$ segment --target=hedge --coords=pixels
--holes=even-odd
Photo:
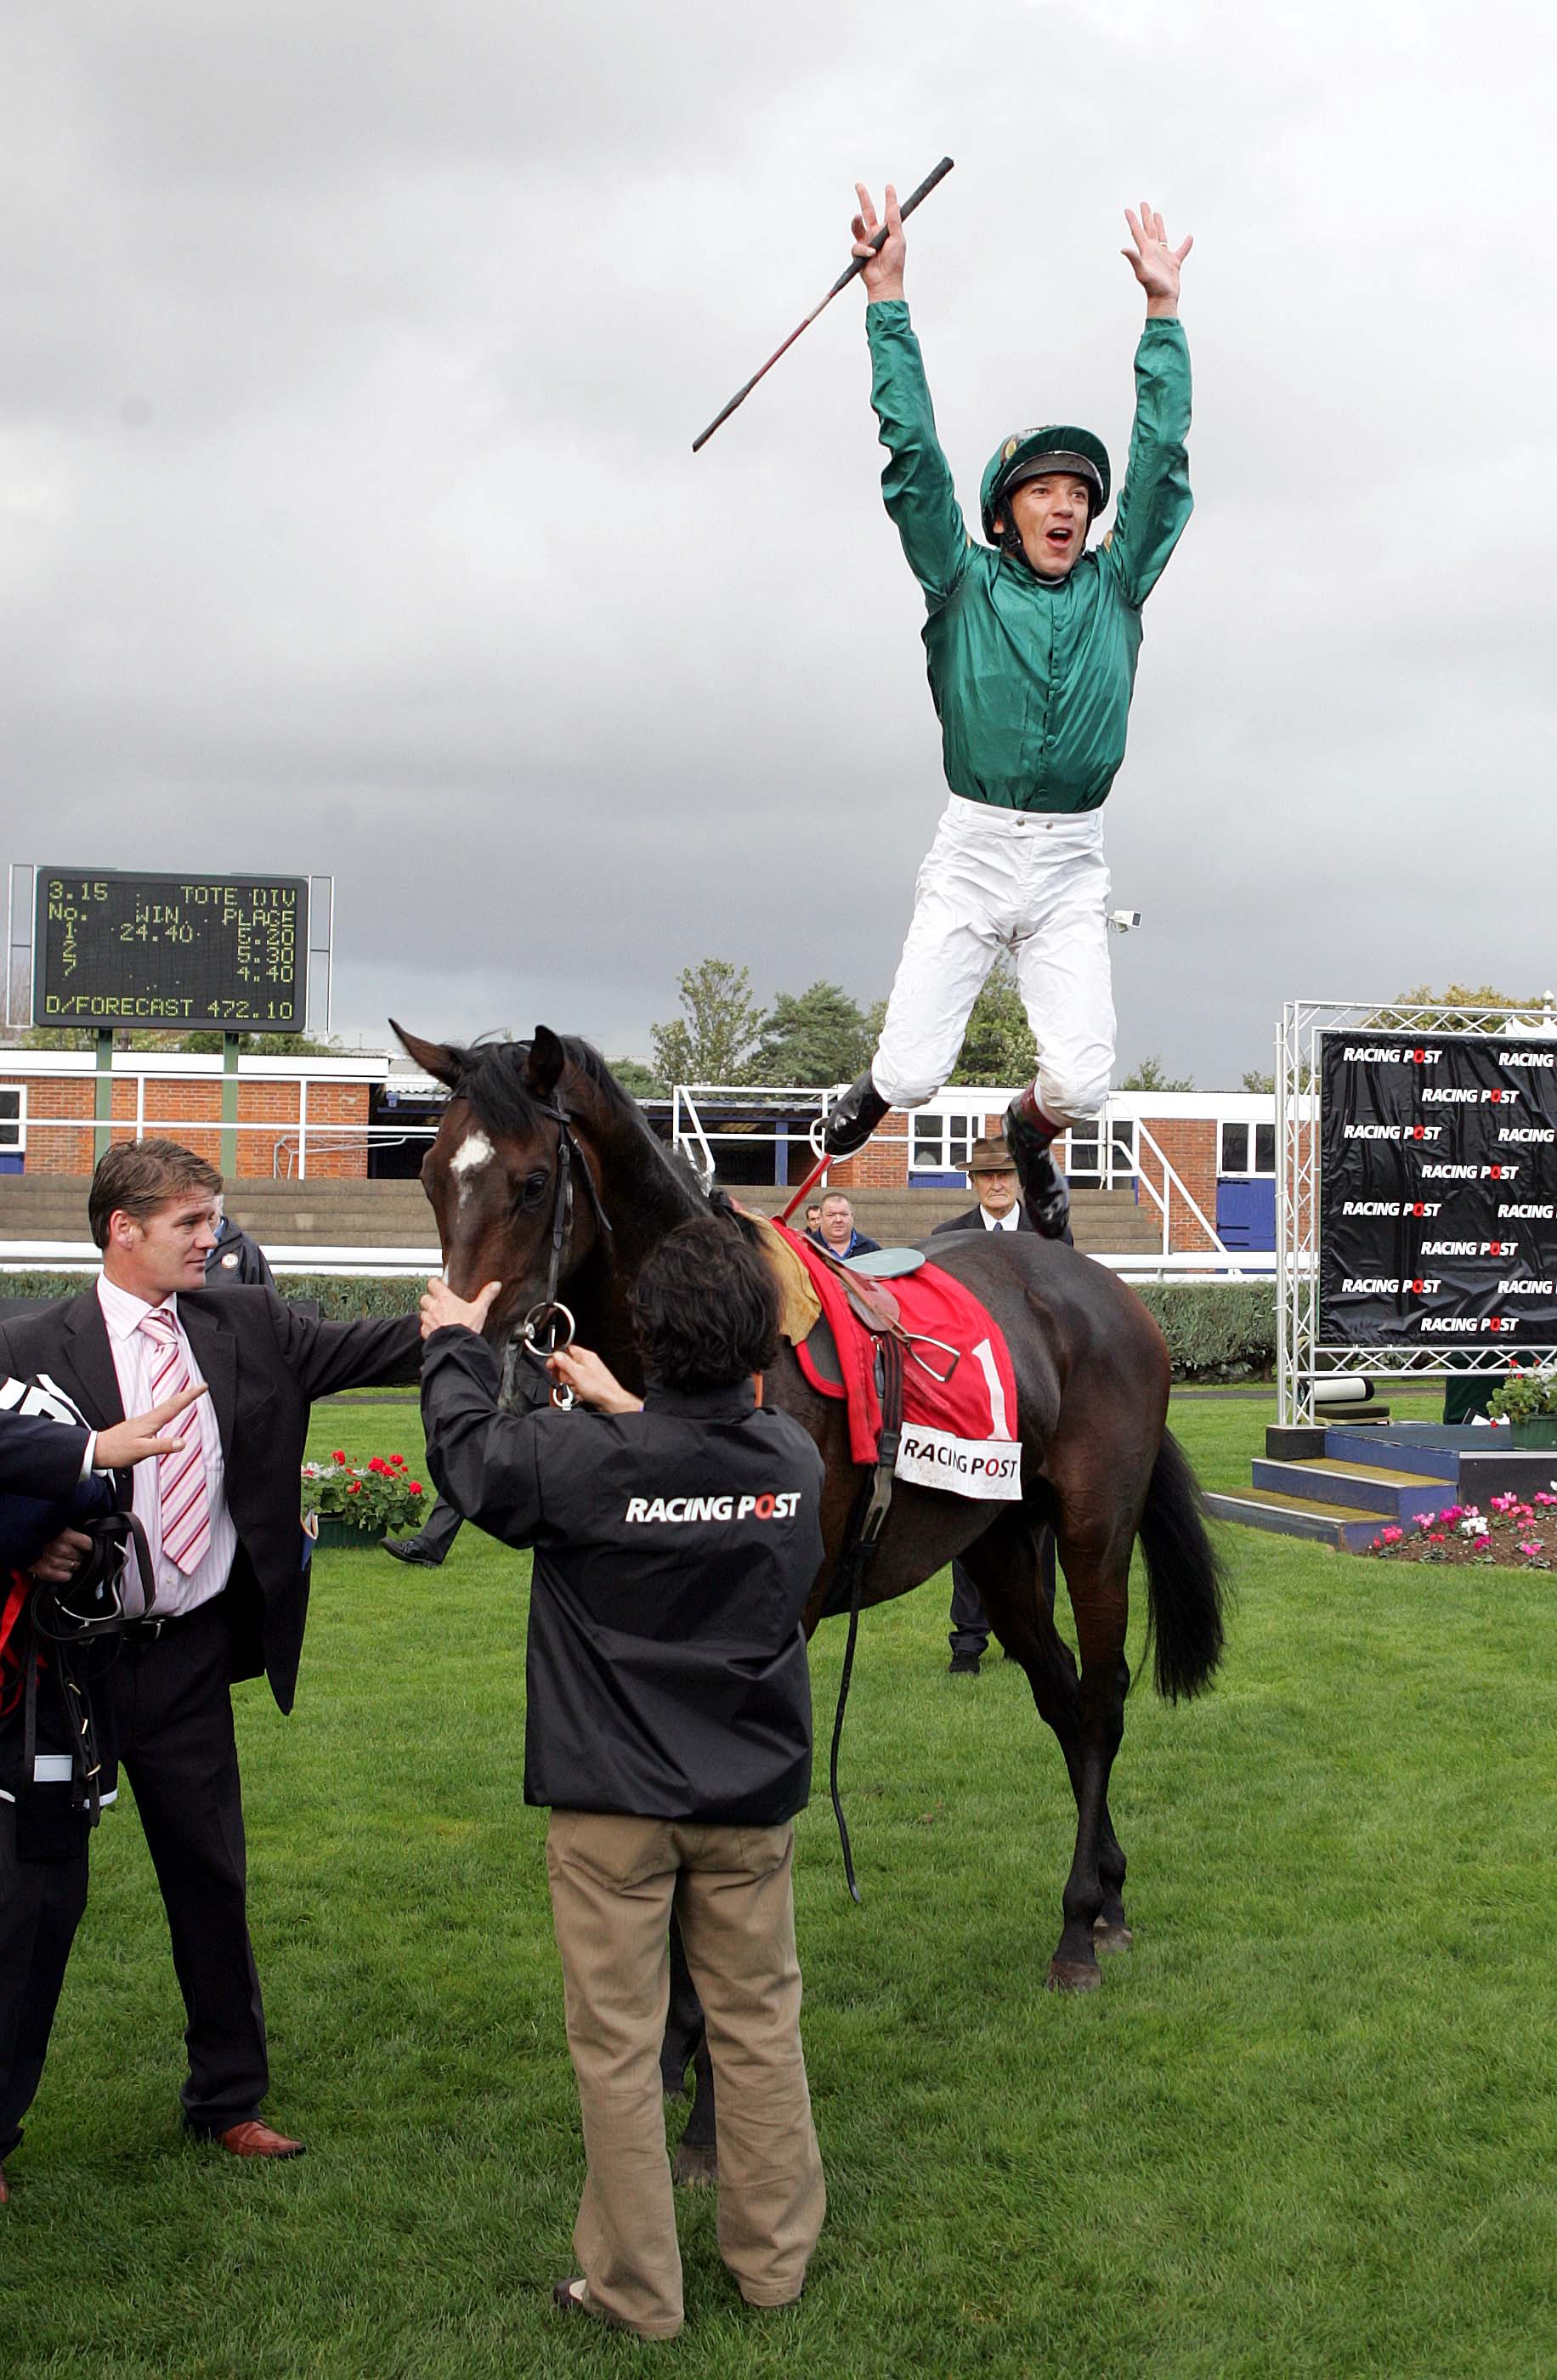
[[[1165,1334],[1176,1381],[1227,1381],[1272,1378],[1275,1361],[1275,1295],[1273,1283],[1140,1283],[1137,1292]],[[423,1284],[421,1276],[291,1275],[277,1284],[284,1297],[316,1301],[324,1318],[344,1320],[415,1313]],[[34,1272],[0,1276],[0,1297],[53,1298],[78,1294],[87,1276]]]
[[[1136,1292],[1162,1329],[1170,1350],[1175,1381],[1224,1381],[1272,1378],[1276,1362],[1276,1295],[1274,1282],[1221,1283],[1162,1282],[1136,1284]]]

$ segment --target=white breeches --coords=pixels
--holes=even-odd
[[[1096,1116],[1107,1099],[1113,1059],[1115,1028],[1107,935],[1110,886],[1099,814],[1024,813],[997,808],[952,795],[918,875],[914,914],[898,967],[871,1073],[878,1092],[895,1108],[922,1106],[942,1087],[957,1062],[971,1009],[1002,950],[1013,953],[1026,1014],[1039,1048],[1036,1099],[1049,1120],[1061,1126]]]

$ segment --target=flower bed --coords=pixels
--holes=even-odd
[[[1374,1558],[1456,1565],[1504,1566],[1530,1570],[1551,1570],[1557,1560],[1557,1492],[1542,1492],[1527,1502],[1512,1493],[1490,1498],[1485,1514],[1476,1505],[1453,1505],[1437,1513],[1416,1515],[1410,1529],[1393,1524],[1382,1528],[1366,1549]]]
[[[395,1530],[420,1524],[428,1500],[421,1482],[408,1477],[404,1457],[374,1458],[362,1464],[349,1464],[343,1451],[335,1451],[328,1463],[305,1463],[302,1467],[302,1510],[339,1523],[366,1538],[379,1538]]]

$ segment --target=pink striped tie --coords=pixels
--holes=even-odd
[[[176,1427],[188,1432],[182,1450],[159,1460],[159,1488],[162,1549],[186,1576],[193,1572],[211,1547],[210,1512],[198,1411],[192,1407]],[[152,1340],[152,1402],[157,1404],[193,1384],[174,1318],[160,1306],[143,1315],[137,1327]]]

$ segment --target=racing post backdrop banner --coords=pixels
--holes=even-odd
[[[1410,1034],[1324,1034],[1320,1059],[1320,1343],[1373,1345],[1557,1344],[1557,1043],[1491,1036],[1422,1039]]]

